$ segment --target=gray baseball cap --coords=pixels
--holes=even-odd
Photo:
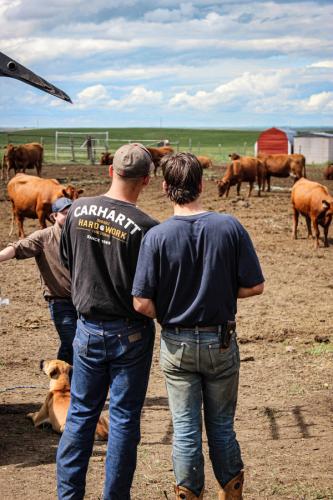
[[[60,212],[67,208],[71,206],[73,202],[71,199],[64,197],[60,197],[62,198],[58,198],[52,205],[52,213],[55,213]]]
[[[112,164],[114,170],[118,175],[129,178],[137,178],[149,175],[150,171],[154,166],[150,152],[141,144],[137,143],[132,143],[121,146],[115,153]]]

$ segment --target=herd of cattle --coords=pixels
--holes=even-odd
[[[291,198],[294,214],[293,235],[296,240],[299,214],[305,216],[309,235],[312,239],[311,223],[315,232],[315,246],[319,247],[319,225],[324,228],[324,245],[328,247],[328,230],[333,214],[333,198],[329,193],[326,187],[318,183],[306,180],[306,172],[305,157],[300,154],[260,154],[256,157],[240,156],[234,153],[230,155],[230,162],[222,179],[216,181],[219,196],[228,195],[231,187],[236,185],[239,196],[242,182],[249,182],[248,196],[251,196],[254,184],[258,184],[258,197],[265,189],[267,183],[267,191],[271,191],[271,177],[293,177],[295,182],[292,191]],[[37,142],[16,146],[9,143],[3,156],[1,178],[9,179],[10,170],[14,171],[15,175],[8,183],[8,193],[12,206],[13,213],[12,226],[15,218],[19,229],[19,238],[24,237],[23,221],[25,217],[38,218],[41,228],[46,227],[46,220],[50,220],[51,208],[53,202],[59,197],[65,196],[75,200],[83,192],[70,185],[66,186],[62,185],[55,179],[42,179],[41,175],[43,159],[43,146]],[[175,152],[170,145],[158,147],[148,147],[153,159],[155,176],[160,165],[160,161],[163,156]],[[100,165],[111,165],[114,157],[111,153],[106,152],[101,155]],[[211,158],[204,156],[196,156],[204,169],[211,168],[213,164]],[[325,179],[333,181],[333,165],[328,165],[323,173]],[[36,168],[38,177],[25,174],[26,169]]]

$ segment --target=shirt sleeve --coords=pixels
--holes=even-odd
[[[158,283],[158,260],[159,260],[157,251],[154,251],[153,240],[149,231],[144,237],[141,243],[135,275],[133,283],[132,294],[133,296],[145,298],[154,299]]]
[[[251,288],[265,281],[257,255],[250,237],[246,230],[241,226],[239,248],[238,273],[238,283],[239,287]]]
[[[15,257],[20,260],[38,256],[43,252],[44,244],[43,234],[43,230],[38,230],[33,233],[27,237],[16,242],[12,243],[8,245],[13,247],[15,251]]]

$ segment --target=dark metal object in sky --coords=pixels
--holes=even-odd
[[[17,79],[23,82],[31,85],[35,87],[59,98],[72,103],[70,97],[64,92],[50,83],[45,80],[14,60],[5,55],[4,53],[0,52],[0,77],[3,76]]]

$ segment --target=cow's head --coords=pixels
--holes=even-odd
[[[221,198],[224,195],[228,188],[230,182],[229,181],[219,180],[217,181],[216,181],[218,188],[218,193]]]
[[[73,200],[77,199],[84,191],[83,189],[77,189],[73,186],[72,185],[68,185],[67,187],[63,189],[63,196],[64,196]]]
[[[102,153],[101,156],[100,161],[100,165],[108,165],[112,164],[113,160],[113,155],[111,153],[105,152],[107,153]]]
[[[229,158],[232,160],[236,160],[240,159],[240,155],[239,155],[236,153],[231,153],[233,154],[229,154]]]

